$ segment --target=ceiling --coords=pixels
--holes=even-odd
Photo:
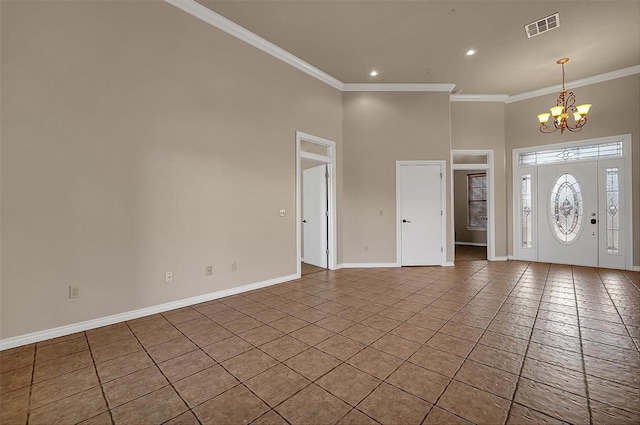
[[[453,83],[460,92],[466,94],[502,94],[513,95],[560,84],[562,71],[555,61],[563,56],[572,60],[565,65],[567,82],[640,64],[640,1],[534,1],[516,0],[488,1],[374,0],[199,0],[203,5],[282,48],[345,83]],[[560,12],[560,27],[529,39],[525,36],[524,25],[557,12]],[[469,57],[464,54],[470,47],[478,50],[476,55]],[[380,73],[375,79],[368,74],[373,68]]]

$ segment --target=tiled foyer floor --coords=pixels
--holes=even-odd
[[[352,424],[389,423],[395,424],[510,423],[638,424],[640,420],[640,277],[638,273],[521,262],[491,263],[470,260],[450,268],[417,268],[350,270],[316,273],[295,281],[236,296],[1,352],[1,424],[157,424],[247,424]]]

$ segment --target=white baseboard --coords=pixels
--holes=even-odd
[[[135,310],[77,323],[0,340],[0,350],[3,350],[62,336],[97,328],[117,323],[192,305],[274,285],[296,279],[297,275],[293,274],[268,280],[193,297]]]
[[[347,268],[388,268],[401,267],[400,264],[396,263],[344,263],[343,262],[342,267],[346,269]]]
[[[496,256],[490,261],[506,261],[510,258],[507,256]]]
[[[336,264],[333,270],[338,270],[344,268],[342,263],[338,264]]]
[[[448,261],[443,264],[443,267],[453,267],[455,265],[453,261]]]
[[[631,269],[631,271],[636,271],[640,272],[640,266],[632,266]]]
[[[460,242],[456,241],[455,244],[455,245],[474,246],[480,246],[487,247],[487,244],[485,243],[466,242]]]
[[[507,258],[509,260],[518,260],[516,259],[518,258],[513,255],[508,255]]]

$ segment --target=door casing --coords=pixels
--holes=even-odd
[[[337,267],[337,219],[336,196],[336,145],[333,141],[299,131],[296,131],[296,243],[296,273],[297,277],[301,277],[301,256],[302,246],[301,233],[302,207],[301,203],[302,179],[301,159],[303,158],[322,163],[327,164],[327,169],[329,176],[329,180],[327,189],[328,209],[329,214],[328,221],[328,270],[335,270]],[[315,153],[304,151],[301,147],[303,142],[321,146],[326,148],[326,155],[322,155]]]
[[[519,154],[559,148],[566,148],[622,141],[623,156],[614,157],[606,157],[598,160],[598,171],[600,175],[605,164],[610,164],[616,160],[621,166],[621,194],[624,200],[622,212],[624,213],[623,225],[625,236],[622,246],[624,259],[617,266],[603,262],[596,267],[605,268],[620,268],[628,270],[634,270],[633,261],[633,212],[632,207],[633,203],[632,180],[632,155],[638,155],[632,151],[632,138],[631,134],[619,135],[564,143],[538,146],[512,150],[512,205],[511,209],[512,227],[511,241],[513,254],[510,258],[520,260],[537,261],[538,239],[537,219],[534,220],[533,243],[533,248],[525,248],[521,246],[521,238],[520,234],[521,224],[520,209],[521,203],[519,188],[521,176],[529,173],[533,179],[532,192],[535,194],[533,208],[537,210],[542,207],[537,205],[537,194],[539,190],[537,186],[537,165],[518,166]],[[599,218],[604,218],[601,208],[598,214]],[[602,249],[599,245],[599,257],[601,254],[600,250]]]

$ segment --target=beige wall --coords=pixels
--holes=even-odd
[[[344,146],[343,257],[343,263],[396,263],[396,183],[395,178],[396,160],[446,160],[448,174],[450,155],[449,93],[347,92],[343,94],[344,131],[343,136]],[[450,222],[447,229],[449,245],[447,249],[449,260],[453,255],[452,226]],[[447,182],[447,205],[451,205],[449,183]]]
[[[565,132],[565,133],[542,134],[538,130],[536,115],[546,110],[556,102],[557,95],[549,95],[527,100],[507,104],[506,138],[508,179],[507,194],[509,244],[509,252],[512,252],[511,241],[512,225],[511,218],[512,202],[511,161],[512,149],[544,145],[626,134],[632,134],[633,176],[633,214],[634,266],[640,265],[640,194],[640,133],[640,75],[636,74],[631,76],[574,89],[578,103],[592,103],[589,120],[585,127],[578,133]]]
[[[463,242],[483,244],[487,244],[487,231],[470,229],[467,227],[468,207],[468,196],[467,175],[481,172],[479,171],[474,171],[456,170],[454,173],[454,181],[453,185],[454,191],[454,220],[455,242]]]
[[[1,2],[2,8],[2,224],[1,339],[292,274],[296,272],[295,209],[295,133],[296,129],[338,142],[338,157],[342,156],[342,101],[340,92],[162,2],[48,2]],[[68,300],[67,286],[80,285],[80,299]],[[174,271],[174,284],[163,283],[165,271]],[[207,264],[215,267],[213,278],[204,276]],[[285,218],[278,217],[280,207],[288,210]],[[237,261],[238,271],[231,272],[231,262]]]
[[[555,95],[508,104],[484,102],[450,103],[448,93],[342,93],[225,34],[163,2],[1,1],[1,184],[0,339],[10,337],[293,274],[296,270],[295,199],[295,130],[337,141],[338,263],[392,263],[396,261],[395,160],[446,160],[448,176],[451,149],[494,149],[497,257],[511,253],[511,149],[628,133],[633,137],[633,192],[640,193],[639,75],[576,89],[578,100],[594,103],[589,124],[580,134],[541,135],[534,116],[555,102]],[[634,265],[640,265],[640,196],[634,197]],[[447,221],[447,259],[453,259],[453,222]],[[74,283],[80,286],[81,298],[69,301],[66,288]],[[446,179],[447,207],[451,212],[451,181]],[[174,271],[174,284],[164,284],[164,272]],[[213,278],[204,276],[207,264],[215,267]],[[287,209],[287,217],[278,217],[279,208]],[[231,262],[236,261],[239,269],[232,273]]]
[[[493,150],[495,223],[495,256],[503,258],[507,256],[507,236],[506,183],[507,177],[506,170],[505,135],[505,104],[500,102],[451,102],[451,123],[452,149],[481,150]]]

